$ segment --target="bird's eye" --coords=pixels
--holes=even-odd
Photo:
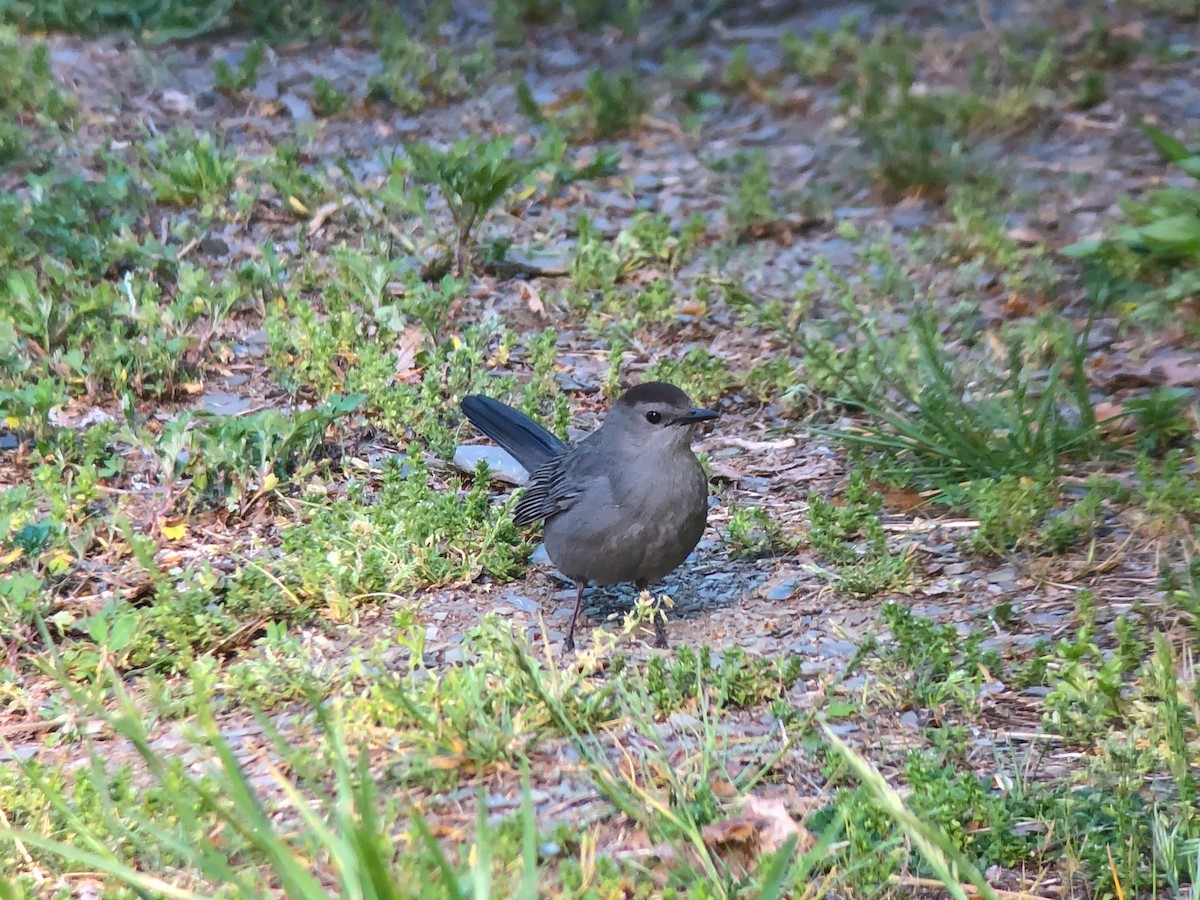
[[[662,414],[654,409],[645,413],[645,419],[652,424],[659,424],[662,420]]]

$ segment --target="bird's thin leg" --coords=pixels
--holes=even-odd
[[[574,637],[573,635],[576,622],[581,606],[586,582],[580,580],[577,584],[577,597],[575,605],[570,621],[567,634],[563,645],[565,650],[569,652],[575,649]]]
[[[656,607],[654,612],[653,621],[655,635],[653,646],[660,649],[667,649],[669,645],[666,632],[666,628],[665,615],[660,607]],[[635,586],[639,592],[648,590],[648,582],[644,581],[636,581]]]

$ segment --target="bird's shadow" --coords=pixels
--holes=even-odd
[[[767,571],[753,566],[732,566],[725,560],[714,565],[696,567],[673,573],[661,581],[651,584],[648,589],[654,597],[669,596],[673,602],[667,617],[675,619],[691,619],[710,614],[714,611],[737,605],[767,578]],[[601,621],[610,617],[623,615],[632,609],[640,593],[634,585],[625,583],[616,585],[590,587],[584,595],[582,613],[593,621]]]

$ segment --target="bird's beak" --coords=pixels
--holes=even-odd
[[[714,410],[703,408],[692,408],[688,413],[675,419],[673,424],[680,425],[689,425],[719,418],[720,414]]]

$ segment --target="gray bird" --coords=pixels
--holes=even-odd
[[[617,401],[599,428],[572,446],[565,443],[524,414],[490,397],[475,395],[464,397],[460,407],[471,423],[514,457],[531,475],[513,518],[518,526],[544,520],[544,542],[551,561],[577,586],[577,597],[564,644],[566,650],[574,650],[574,629],[586,584],[607,585],[632,581],[640,591],[678,567],[698,544],[706,525],[709,483],[691,447],[696,424],[719,417],[716,411],[695,407],[682,389],[664,382],[648,382],[632,388]],[[665,628],[656,616],[656,646],[666,647]]]

